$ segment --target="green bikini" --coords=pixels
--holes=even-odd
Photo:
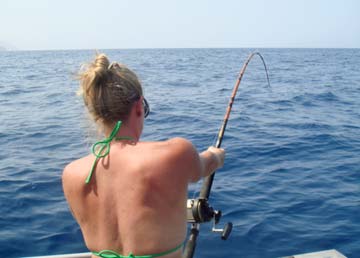
[[[136,256],[131,253],[128,255],[127,256],[121,255],[113,251],[108,250],[104,250],[100,252],[93,252],[91,253],[95,255],[104,258],[153,258],[163,256],[174,252],[180,249],[183,245],[183,242],[182,244],[174,248],[167,251],[155,254],[147,255],[136,255]]]
[[[85,182],[87,185],[90,181],[94,170],[95,170],[97,163],[100,159],[105,157],[109,154],[110,150],[110,144],[113,140],[117,141],[122,140],[134,140],[130,137],[116,137],[117,134],[121,127],[122,122],[118,121],[116,124],[109,137],[95,143],[92,147],[92,152],[96,157],[95,161],[94,161],[88,176]],[[119,254],[113,251],[109,250],[105,250],[98,252],[92,252],[92,254],[98,256],[102,258],[154,258],[163,256],[177,251],[183,247],[183,242],[181,244],[170,250],[159,253],[148,255],[134,255],[131,253],[127,256]]]

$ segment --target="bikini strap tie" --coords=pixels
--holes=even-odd
[[[87,178],[86,178],[85,182],[87,185],[90,181],[94,170],[99,159],[105,157],[109,154],[110,150],[110,144],[112,140],[134,140],[130,137],[116,137],[117,134],[121,127],[122,122],[118,121],[109,136],[109,137],[97,142],[93,145],[91,150],[93,154],[94,154],[96,158],[94,161]]]

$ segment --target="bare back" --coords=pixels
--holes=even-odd
[[[64,192],[74,215],[82,230],[87,247],[92,251],[97,251],[108,249],[127,255],[131,252],[137,255],[145,255],[162,252],[175,247],[184,241],[186,233],[186,210],[187,188],[189,182],[200,168],[197,152],[191,144],[185,140],[178,138],[163,142],[138,143],[135,145],[125,144],[121,142],[112,143],[109,155],[99,161],[89,184],[84,183],[95,157],[90,155],[71,163],[64,169],[63,180]],[[181,251],[163,257],[181,257]]]

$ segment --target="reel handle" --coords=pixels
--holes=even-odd
[[[229,236],[232,230],[233,224],[230,222],[228,222],[225,226],[222,233],[221,238],[223,240],[227,240],[227,239]]]

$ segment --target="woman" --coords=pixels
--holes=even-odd
[[[179,258],[186,234],[186,205],[188,184],[208,175],[224,164],[224,150],[211,147],[199,154],[190,142],[180,137],[161,142],[140,142],[144,119],[149,113],[149,107],[143,95],[142,87],[136,75],[125,66],[117,63],[110,64],[108,58],[102,53],[79,74],[85,104],[97,124],[101,126],[107,138],[93,145],[93,154],[74,161],[67,165],[63,173],[63,189],[71,210],[81,229],[87,246],[93,253],[93,257],[154,257]]]

